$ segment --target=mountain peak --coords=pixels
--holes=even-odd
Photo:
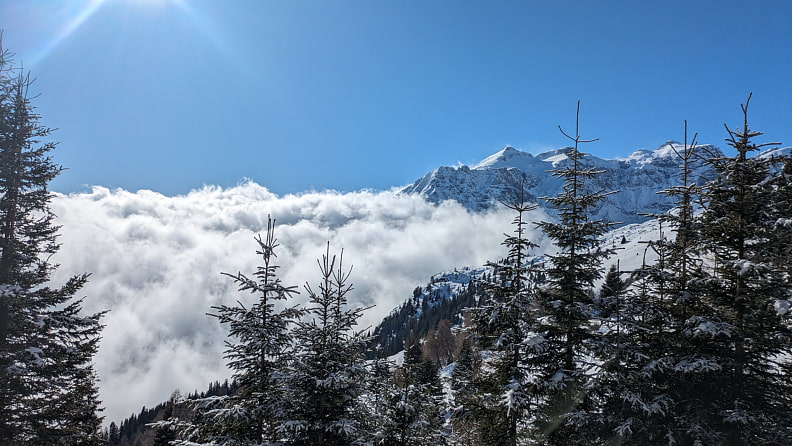
[[[637,149],[625,158],[621,158],[618,160],[637,165],[642,165],[653,162],[659,159],[665,159],[675,157],[684,150],[683,144],[674,140],[669,140],[653,150],[645,149]]]
[[[417,193],[436,203],[448,200],[455,200],[474,213],[494,208],[500,202],[511,202],[521,196],[529,202],[537,202],[551,215],[554,211],[538,198],[557,195],[563,186],[563,181],[549,172],[553,169],[565,166],[573,148],[565,147],[533,155],[510,146],[507,146],[472,167],[440,167],[400,191],[408,194]],[[608,197],[594,212],[591,218],[628,223],[637,223],[645,220],[642,214],[660,214],[674,206],[673,200],[664,196],[658,196],[657,192],[676,185],[679,172],[679,159],[676,152],[683,152],[684,144],[670,140],[653,150],[641,149],[622,159],[603,159],[591,154],[584,154],[581,160],[586,167],[604,171],[591,182],[594,190],[617,190],[621,192]],[[691,177],[701,184],[711,176],[711,167],[696,156],[691,165]],[[717,153],[717,149],[707,145],[708,153]]]
[[[522,168],[526,166],[534,164],[537,160],[530,153],[524,152],[508,145],[506,147],[499,151],[488,157],[472,168],[475,169],[492,169],[508,167],[513,167]]]

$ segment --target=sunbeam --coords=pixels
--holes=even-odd
[[[84,2],[62,2],[63,11],[59,14],[66,18],[63,24],[58,30],[56,34],[37,50],[33,52],[32,57],[26,61],[31,65],[36,65],[45,59],[49,55],[64,41],[70,36],[91,17],[94,15],[107,0],[88,0]]]

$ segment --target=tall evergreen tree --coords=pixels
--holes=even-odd
[[[648,242],[645,252],[657,258],[656,262],[644,264],[633,276],[634,283],[630,289],[618,296],[615,313],[609,312],[600,330],[604,341],[598,354],[603,363],[593,393],[601,412],[597,426],[590,427],[600,441],[614,443],[624,442],[640,444],[685,444],[689,441],[708,440],[698,434],[706,430],[698,410],[701,393],[698,381],[704,380],[713,369],[713,364],[685,330],[689,318],[702,312],[697,286],[702,278],[701,264],[695,251],[697,230],[694,226],[693,203],[700,189],[691,174],[691,162],[696,152],[695,137],[689,146],[687,142],[687,127],[685,123],[685,142],[682,149],[673,148],[680,161],[680,184],[662,192],[675,199],[675,207],[668,213],[652,216],[661,221],[661,236],[659,240]],[[601,300],[610,309],[608,299],[602,291]]]
[[[110,425],[108,429],[107,442],[108,446],[117,446],[120,439],[119,430],[117,424],[113,421]]]
[[[708,381],[708,412],[713,431],[724,445],[775,444],[789,441],[788,421],[792,410],[792,384],[783,372],[792,357],[792,334],[790,330],[789,313],[781,314],[776,308],[777,302],[788,299],[790,292],[783,265],[775,263],[779,242],[782,249],[788,249],[789,239],[779,240],[772,231],[778,220],[773,205],[778,171],[771,168],[770,159],[748,155],[764,146],[776,143],[756,144],[752,140],[763,133],[748,129],[748,101],[742,106],[743,127],[733,130],[727,126],[727,143],[736,150],[736,156],[711,159],[717,178],[707,184],[704,193],[704,210],[699,220],[702,239],[702,254],[712,262],[707,274],[703,298],[712,312],[693,319],[685,329],[709,343],[718,366],[717,378]]]
[[[781,158],[771,160],[773,164],[774,180],[769,186],[772,190],[771,200],[768,206],[767,230],[771,239],[769,245],[771,249],[770,255],[774,264],[784,273],[780,277],[786,280],[778,285],[787,289],[792,289],[792,214],[790,210],[792,206],[792,155],[788,155]],[[779,309],[788,308],[789,296],[786,301],[779,302]]]
[[[551,174],[564,180],[562,190],[556,197],[544,197],[558,213],[558,222],[541,222],[536,225],[554,242],[558,252],[549,256],[549,264],[546,268],[547,282],[536,292],[536,340],[527,345],[527,362],[532,372],[534,388],[542,409],[537,415],[538,436],[547,444],[571,444],[588,441],[581,429],[584,414],[592,409],[588,389],[594,367],[592,346],[595,336],[590,321],[594,315],[593,306],[593,284],[601,276],[603,260],[611,251],[600,246],[600,237],[612,227],[612,223],[589,219],[590,212],[612,192],[591,191],[587,181],[604,171],[583,165],[579,144],[595,141],[581,139],[579,132],[579,114],[580,104],[578,101],[575,136],[570,136],[559,127],[562,133],[575,144],[566,151],[568,162],[554,169]]]
[[[451,444],[458,445],[470,445],[477,444],[478,431],[477,424],[481,417],[478,411],[477,391],[479,387],[476,382],[476,378],[481,366],[481,355],[476,347],[472,336],[467,336],[464,340],[451,376],[451,385],[453,392],[454,407],[451,413],[451,423],[452,429],[450,434]]]
[[[493,281],[481,283],[487,295],[487,303],[471,310],[474,332],[471,339],[476,341],[479,351],[486,356],[484,364],[466,385],[473,385],[477,391],[466,396],[467,409],[459,414],[468,420],[475,429],[478,443],[484,445],[516,445],[519,437],[534,409],[531,398],[530,382],[525,362],[526,343],[533,334],[534,323],[531,309],[536,268],[528,257],[529,250],[539,246],[526,238],[527,212],[537,208],[535,204],[526,204],[522,198],[517,202],[504,205],[516,213],[513,223],[515,229],[513,235],[507,234],[503,244],[508,249],[506,259],[501,262],[490,262],[486,265],[494,269]]]
[[[83,315],[81,299],[74,297],[88,279],[87,273],[72,277],[59,289],[47,284],[56,266],[48,261],[59,248],[55,218],[49,208],[50,194],[47,185],[62,169],[47,155],[57,144],[46,140],[53,130],[41,125],[29,98],[30,77],[12,64],[12,54],[2,48],[0,35],[0,438],[11,444],[99,444],[101,419],[95,375],[91,361],[97,350],[102,326],[99,321],[103,313]]]
[[[365,444],[371,440],[372,432],[366,432],[364,428],[368,423],[367,404],[360,404],[359,400],[368,387],[370,375],[365,362],[366,341],[361,333],[353,330],[365,308],[349,308],[347,295],[352,289],[352,284],[348,282],[351,271],[343,269],[343,253],[338,257],[330,255],[328,243],[327,253],[318,261],[321,277],[317,290],[306,283],[305,288],[309,297],[308,320],[299,321],[293,331],[294,347],[288,374],[284,377],[285,393],[291,404],[286,408],[285,419],[279,424],[279,431],[288,444],[324,446],[335,445]]]
[[[303,314],[296,307],[284,306],[297,292],[296,287],[284,285],[277,276],[278,267],[275,263],[277,243],[274,220],[268,217],[266,237],[255,237],[259,248],[256,253],[262,257],[263,265],[259,266],[251,278],[240,272],[235,274],[223,273],[239,284],[239,291],[258,295],[255,303],[248,307],[240,301],[234,306],[222,305],[213,308],[219,321],[229,326],[229,338],[225,357],[229,360],[228,365],[234,372],[234,379],[238,387],[233,395],[214,395],[187,402],[194,406],[195,416],[191,422],[172,420],[160,423],[158,429],[177,429],[180,438],[175,444],[193,445],[198,444],[226,445],[230,446],[277,443],[281,435],[277,431],[279,420],[283,419],[287,404],[281,385],[291,346],[291,324]]]

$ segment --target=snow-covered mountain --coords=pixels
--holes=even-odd
[[[618,263],[621,272],[629,272],[656,261],[656,255],[646,242],[672,236],[668,228],[662,228],[658,220],[638,215],[664,213],[673,207],[672,199],[658,192],[678,184],[680,160],[677,155],[683,148],[679,142],[670,141],[654,150],[637,150],[625,158],[612,160],[585,155],[582,164],[605,171],[592,180],[591,190],[620,191],[609,197],[596,213],[597,218],[625,223],[604,234],[602,245],[615,250],[614,254],[603,262],[603,269]],[[501,202],[518,199],[521,185],[527,201],[546,205],[540,197],[557,195],[563,183],[547,171],[569,162],[569,147],[533,155],[511,147],[507,147],[474,166],[440,167],[400,191],[404,193],[419,193],[432,202],[455,200],[475,212],[489,209]],[[478,298],[475,283],[494,273],[488,266],[460,266],[454,270],[433,275],[427,285],[414,289],[412,297],[391,312],[375,330],[372,347],[393,354],[402,349],[401,340],[423,335],[441,319],[448,319],[454,324],[462,323],[463,309],[473,305]],[[698,148],[698,156],[692,164],[692,180],[701,186],[715,175],[713,170],[704,160],[724,154],[717,148],[707,144]],[[755,156],[764,158],[790,157],[792,147],[769,149]],[[535,257],[535,261],[543,261],[543,257]],[[602,278],[594,287],[600,286]]]
[[[511,147],[507,147],[474,166],[439,167],[400,191],[404,193],[422,195],[432,202],[455,200],[470,210],[476,212],[489,209],[501,202],[509,202],[518,199],[521,186],[526,200],[546,206],[541,197],[557,195],[561,189],[562,182],[548,171],[557,167],[562,167],[569,162],[568,154],[571,148],[564,148],[533,155]],[[593,217],[626,224],[641,222],[647,220],[638,213],[663,213],[672,207],[672,200],[658,192],[676,184],[679,176],[679,159],[674,151],[682,150],[682,144],[670,141],[654,150],[638,150],[623,159],[604,159],[588,154],[580,160],[584,165],[604,170],[603,174],[596,177],[589,185],[592,191],[619,191],[606,199]],[[696,159],[693,164],[693,178],[699,185],[712,175],[712,171],[704,162],[704,158],[722,153],[712,145],[700,146],[699,153],[706,155]]]

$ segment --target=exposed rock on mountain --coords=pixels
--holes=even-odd
[[[436,203],[448,200],[455,200],[470,210],[476,212],[487,210],[501,202],[513,201],[518,198],[522,187],[526,201],[539,203],[542,208],[546,206],[541,197],[557,195],[563,183],[557,178],[552,176],[548,171],[557,167],[563,167],[568,161],[569,147],[533,155],[511,147],[507,147],[474,166],[439,167],[400,191],[409,194],[417,193]],[[619,192],[610,196],[598,209],[594,217],[624,223],[637,223],[647,220],[638,213],[663,213],[672,207],[672,200],[657,192],[676,184],[679,173],[679,161],[674,150],[681,150],[681,143],[670,141],[655,150],[637,150],[625,158],[609,160],[587,155],[581,159],[585,166],[606,171],[593,180],[590,187],[599,190]],[[701,157],[693,163],[693,178],[701,185],[711,174],[711,169],[704,164],[704,159],[722,153],[715,146],[700,146]]]

